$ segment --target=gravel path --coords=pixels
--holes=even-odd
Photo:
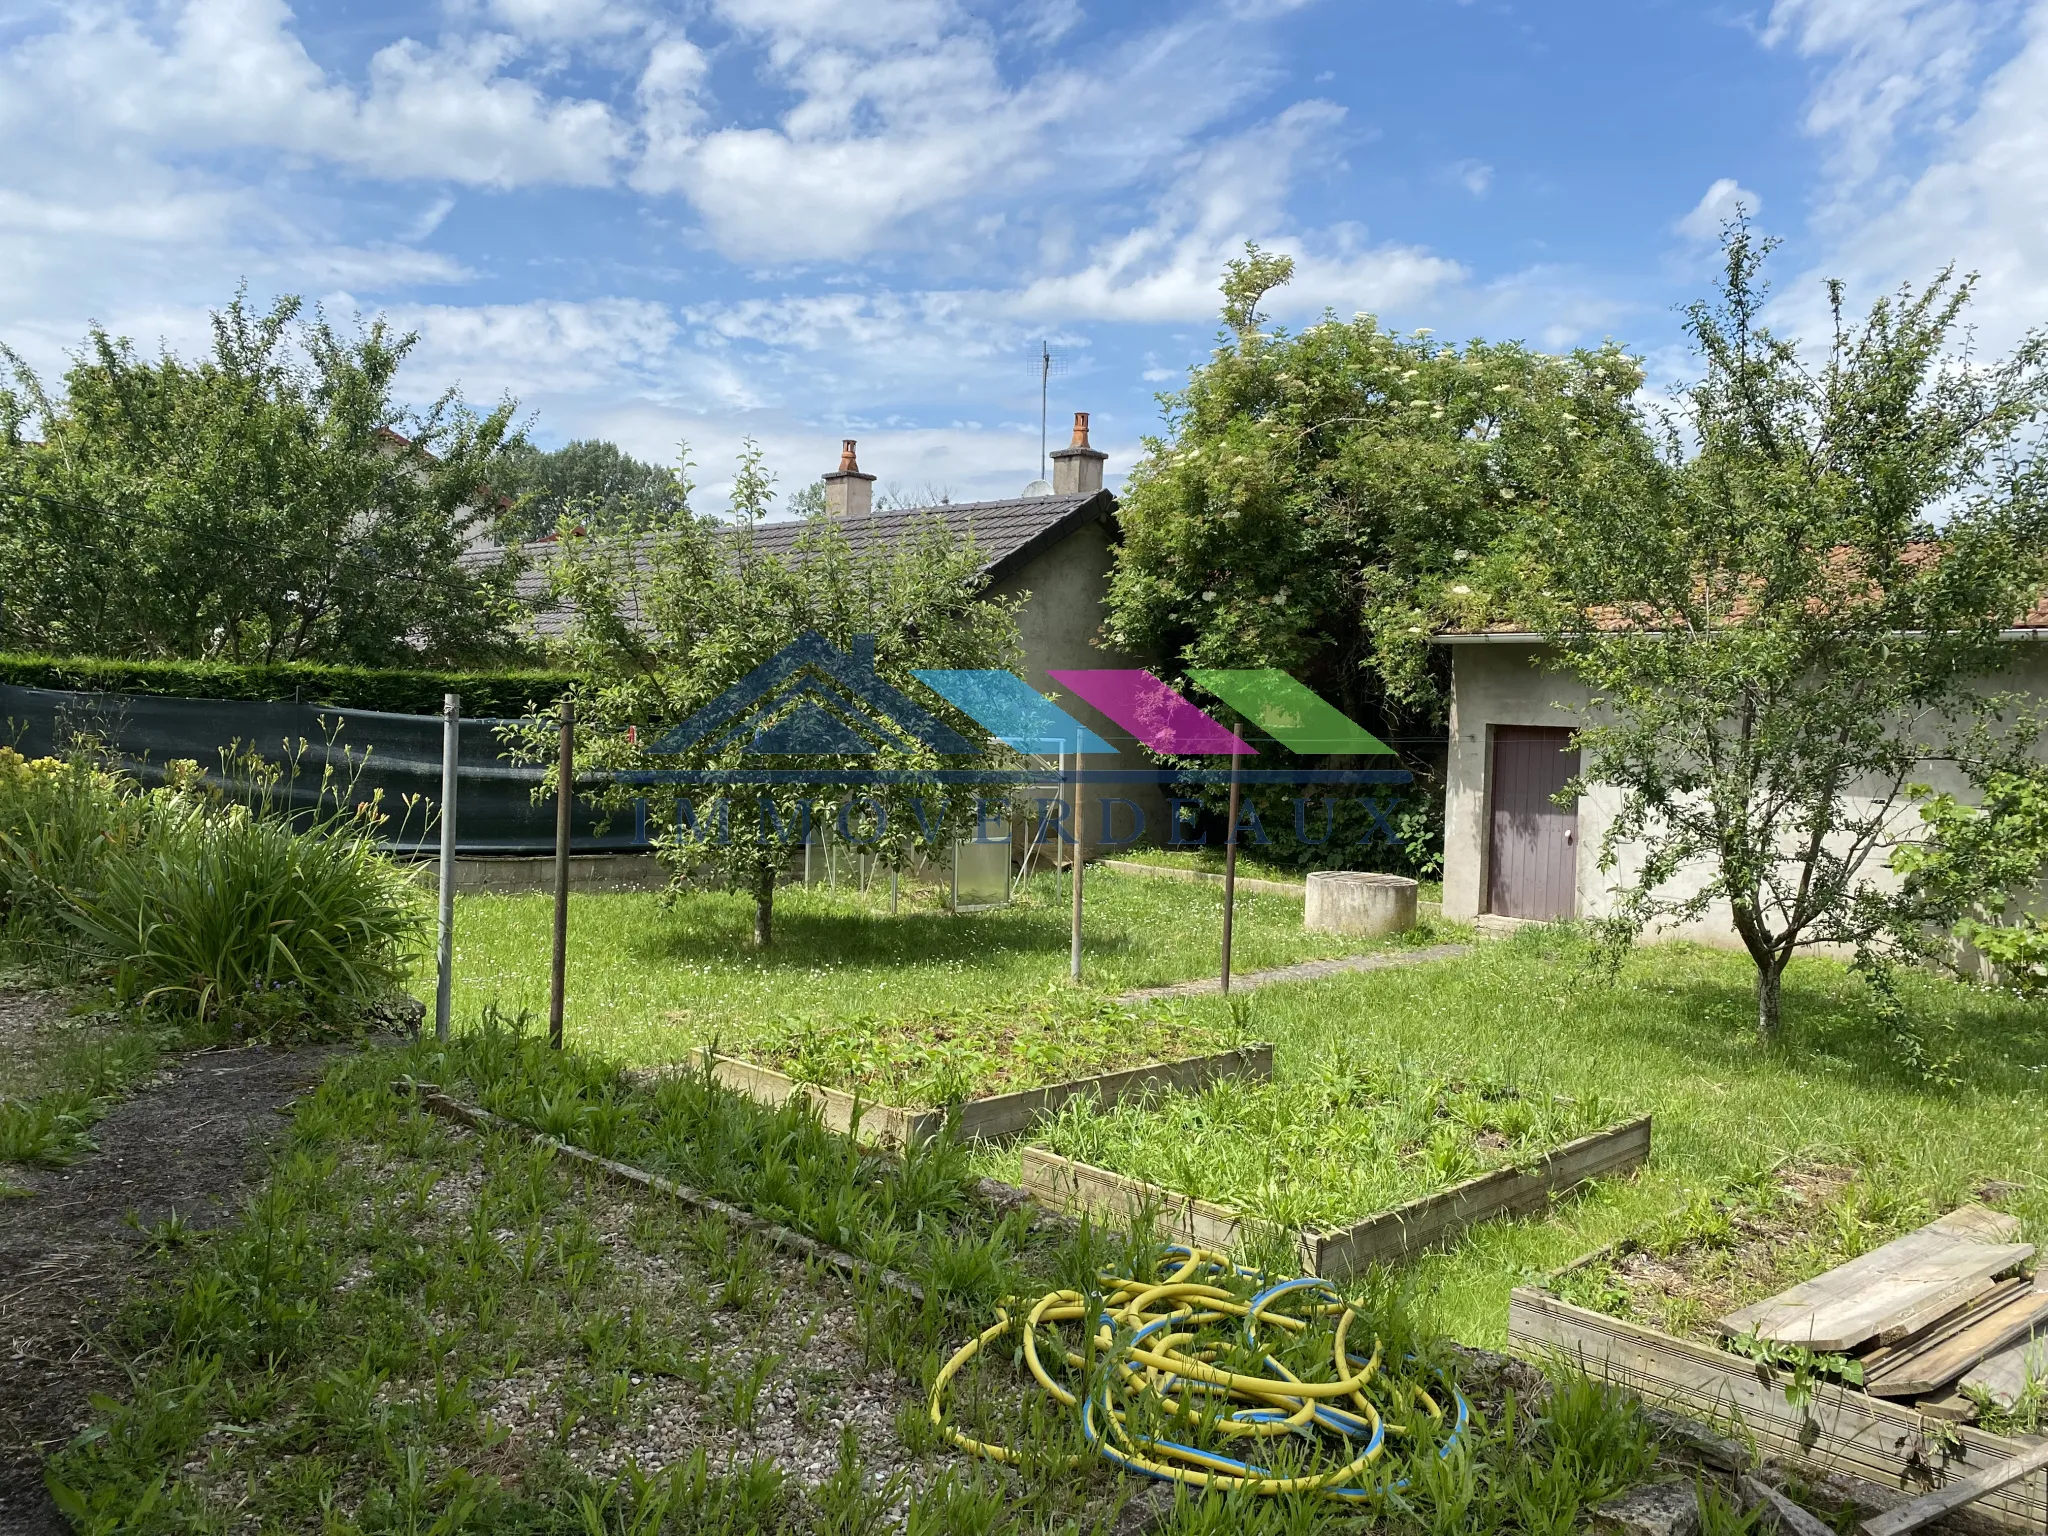
[[[1338,974],[1404,967],[1459,957],[1471,953],[1472,946],[1464,944],[1442,944],[1422,948],[1306,962],[1285,967],[1232,976],[1232,990],[1252,990],[1271,984],[1316,980]],[[1220,991],[1219,979],[1212,978],[1132,991],[1119,999],[1125,1003],[1209,995]]]

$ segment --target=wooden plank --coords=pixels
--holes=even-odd
[[[1967,1429],[1936,1437],[1912,1407],[1863,1394],[1839,1383],[1816,1382],[1810,1399],[1796,1406],[1785,1396],[1788,1374],[1698,1343],[1572,1305],[1541,1291],[1521,1287],[1511,1293],[1508,1326],[1510,1352],[1526,1360],[1563,1362],[1707,1424],[1734,1422],[1766,1452],[1856,1475],[1883,1486],[1902,1487],[1941,1476],[1953,1458],[1971,1470],[2005,1463],[2029,1449],[2027,1443]],[[2039,1532],[2048,1514],[2048,1490],[2037,1472],[1986,1496],[1981,1511],[2008,1526]]]
[[[1781,1528],[1795,1536],[1837,1536],[1832,1528],[1778,1490],[1754,1475],[1744,1474],[1738,1478],[1738,1488],[1751,1503],[1764,1505],[1772,1514]]]
[[[799,1083],[784,1074],[730,1057],[719,1056],[712,1062],[712,1079],[722,1086],[776,1107],[792,1098],[806,1098],[815,1106],[822,1124],[840,1134],[852,1134],[858,1112],[860,1140],[897,1147],[915,1146],[937,1135],[944,1122],[943,1112],[910,1110],[863,1100],[840,1090]],[[687,1060],[691,1068],[700,1070],[704,1053],[693,1050]]]
[[[1120,1225],[1151,1211],[1162,1234],[1187,1244],[1227,1252],[1239,1248],[1260,1224],[1238,1210],[1063,1157],[1036,1146],[1025,1146],[1021,1155],[1021,1185],[1045,1206],[1071,1214],[1088,1214]]]
[[[2013,1275],[1998,1281],[1982,1295],[1948,1313],[1920,1332],[1892,1344],[1870,1346],[1857,1352],[1857,1358],[1864,1364],[1867,1382],[1876,1375],[1942,1342],[2026,1292],[2032,1282],[2023,1275]]]
[[[1907,1336],[1990,1289],[1995,1277],[2018,1266],[2034,1255],[2031,1245],[1985,1242],[1968,1234],[1974,1218],[1966,1208],[1765,1300],[1723,1317],[1717,1326],[1732,1336],[1754,1332],[1760,1337],[1822,1351],[1852,1350],[1873,1340],[1883,1344]]]
[[[1273,1074],[1273,1046],[1261,1044],[1170,1062],[1149,1064],[1030,1090],[969,1101],[960,1106],[960,1135],[966,1139],[995,1140],[1017,1135],[1073,1098],[1088,1097],[1103,1105],[1150,1092],[1194,1091],[1229,1077],[1269,1080]],[[800,1094],[813,1101],[826,1128],[848,1135],[853,1124],[857,1096],[838,1089],[798,1083],[783,1073],[723,1055],[716,1058],[712,1075],[719,1084],[774,1106]],[[938,1135],[946,1122],[945,1109],[918,1110],[859,1101],[861,1140],[900,1147],[917,1145]],[[686,1059],[692,1070],[701,1068],[704,1052],[692,1051]]]
[[[1865,1536],[1901,1536],[2048,1465],[2048,1441],[2034,1445],[2007,1462],[1952,1481],[1918,1498],[1862,1521]]]
[[[1919,1399],[1915,1406],[1925,1418],[1958,1423],[1973,1422],[1977,1414],[1976,1405],[1958,1392]]]
[[[1864,1391],[1882,1397],[1916,1397],[1934,1393],[1982,1362],[2031,1335],[2048,1317],[2048,1274],[2042,1274],[2031,1283],[2017,1281],[2001,1286],[1988,1300],[1995,1305],[1971,1307],[1962,1318],[1934,1331],[1925,1344],[1894,1356],[1875,1373],[1866,1365]]]
[[[2002,1407],[2010,1408],[2025,1388],[2030,1375],[2037,1381],[2048,1376],[2048,1337],[2030,1336],[1983,1360],[1961,1374],[1961,1389],[1986,1392]]]
[[[1651,1119],[1647,1116],[1570,1142],[1524,1166],[1500,1169],[1368,1218],[1343,1230],[1317,1234],[1312,1243],[1313,1273],[1333,1278],[1357,1272],[1373,1263],[1391,1263],[1432,1246],[1475,1222],[1543,1211],[1554,1196],[1592,1178],[1629,1169],[1648,1159],[1651,1143]]]
[[[2021,1241],[2022,1225],[2017,1217],[1979,1204],[1968,1204],[1942,1215],[1919,1230],[1939,1233],[1989,1244],[2015,1243]]]
[[[1274,1069],[1274,1047],[1270,1044],[1259,1044],[1208,1055],[1139,1066],[1039,1088],[968,1101],[961,1106],[960,1133],[970,1140],[996,1140],[1019,1135],[1072,1100],[1086,1098],[1103,1105],[1150,1093],[1200,1091],[1223,1079],[1271,1080]]]

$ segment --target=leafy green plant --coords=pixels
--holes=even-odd
[[[234,807],[167,803],[156,808],[148,836],[131,857],[107,862],[96,889],[76,901],[72,922],[90,948],[111,957],[115,996],[124,1003],[162,1005],[205,1019],[221,1017],[243,1029],[260,1033],[305,1016],[322,1022],[399,988],[423,923],[418,892],[374,846],[372,822],[348,816],[305,830]]]
[[[1761,1368],[1786,1372],[1789,1378],[1783,1386],[1787,1404],[1800,1408],[1811,1401],[1817,1384],[1830,1380],[1860,1387],[1865,1376],[1862,1363],[1844,1354],[1812,1351],[1805,1346],[1764,1339],[1751,1332],[1724,1341],[1726,1349],[1758,1363]]]
[[[96,1115],[92,1097],[73,1090],[26,1101],[0,1099],[0,1162],[54,1166],[65,1163],[93,1147],[86,1132]]]

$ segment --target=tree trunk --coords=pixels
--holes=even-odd
[[[1781,984],[1784,961],[1775,958],[1771,961],[1759,964],[1757,976],[1757,1030],[1760,1044],[1767,1048],[1776,1044],[1781,1031]]]
[[[754,943],[756,947],[767,947],[772,941],[772,922],[775,879],[774,866],[764,864],[756,871],[754,892],[756,903],[754,931]]]

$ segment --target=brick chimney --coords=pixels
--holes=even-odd
[[[827,514],[836,517],[867,517],[872,515],[874,476],[860,471],[856,457],[856,440],[847,439],[843,441],[842,455],[838,471],[822,476]]]
[[[1069,446],[1050,455],[1053,465],[1053,486],[1055,495],[1089,495],[1103,490],[1103,467],[1107,454],[1092,448],[1089,442],[1089,412],[1075,412],[1072,440]]]

